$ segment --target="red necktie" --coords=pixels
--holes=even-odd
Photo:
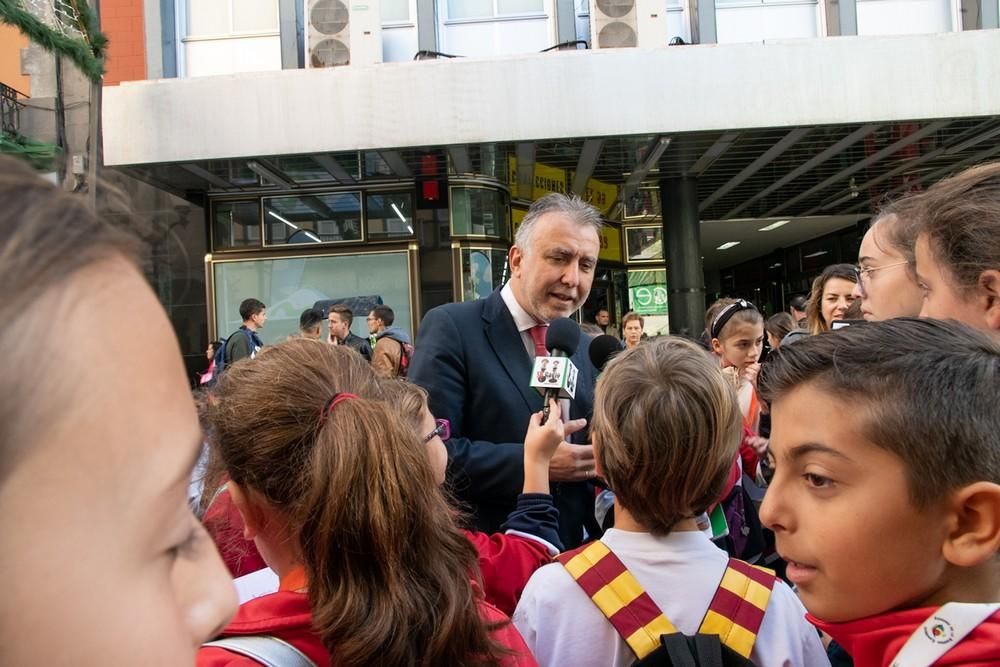
[[[535,352],[535,356],[545,357],[549,356],[545,343],[546,332],[548,325],[537,325],[528,330],[534,343]]]

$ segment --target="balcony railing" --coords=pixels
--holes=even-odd
[[[24,105],[23,101],[27,96],[13,88],[0,82],[0,129],[4,133],[10,135],[17,135],[19,128],[19,120],[20,112]]]

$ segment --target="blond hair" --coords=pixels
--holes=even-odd
[[[679,521],[698,515],[718,500],[737,451],[741,433],[741,414],[736,394],[713,359],[696,345],[679,337],[666,337],[626,351],[611,362],[597,383],[593,422],[597,462],[621,506],[653,534],[667,534]]]

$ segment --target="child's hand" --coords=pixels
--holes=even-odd
[[[757,377],[761,367],[761,363],[753,363],[744,368],[742,374],[744,379],[756,388]]]
[[[745,438],[746,445],[747,443],[759,457],[763,458],[769,447],[769,439],[757,436],[752,436]]]
[[[524,443],[524,480],[523,493],[549,493],[549,465],[559,446],[564,443],[570,429],[561,421],[561,413],[558,401],[551,400],[549,416],[545,424],[541,424],[542,412],[534,413],[531,417]]]
[[[557,400],[551,400],[549,416],[545,424],[541,424],[542,412],[534,413],[531,417],[524,443],[525,453],[525,462],[543,464],[547,468],[559,445],[566,440],[567,434],[566,426],[561,419],[561,410]]]

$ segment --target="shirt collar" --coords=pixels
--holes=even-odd
[[[540,324],[518,303],[513,291],[509,280],[501,290],[500,295],[511,314],[515,324],[519,332],[524,332]]]

